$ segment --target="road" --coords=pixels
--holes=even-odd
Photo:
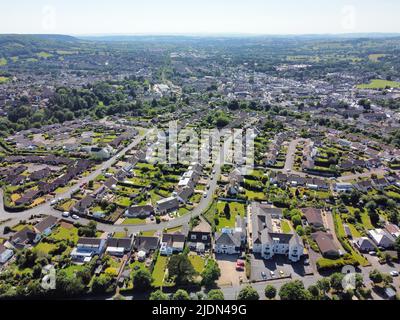
[[[48,214],[61,218],[62,213],[52,208],[49,201],[28,210],[21,212],[7,212],[4,208],[3,190],[0,188],[0,221],[10,220],[0,225],[0,235],[3,235],[4,227],[7,226],[11,227],[18,223],[21,220],[27,220],[31,215]],[[113,164],[116,160],[124,155],[140,143],[146,136],[152,132],[152,130],[148,130],[145,134],[137,137],[131,143],[108,160],[104,162],[88,175],[79,179],[76,183],[65,192],[57,195],[57,198],[70,198],[73,193],[80,189],[80,186],[94,179]],[[78,220],[83,224],[87,224],[90,220],[84,219]],[[100,224],[98,225],[109,226],[105,224]]]
[[[113,225],[101,223],[97,223],[98,230],[111,233],[121,231],[128,230],[128,233],[137,233],[141,231],[161,231],[165,229],[184,225],[189,223],[192,218],[201,215],[213,201],[215,192],[217,188],[217,184],[221,171],[221,167],[223,164],[224,152],[225,148],[221,148],[220,153],[215,162],[213,169],[213,173],[209,184],[210,186],[207,192],[207,196],[202,198],[198,205],[189,213],[166,222],[145,224],[139,224],[131,225],[127,224],[121,225]],[[4,235],[4,226],[12,227],[22,220],[27,220],[33,215],[48,214],[62,219],[62,213],[52,208],[49,201],[43,204],[28,210],[21,212],[15,212],[11,213],[4,210],[3,201],[3,193],[0,189],[0,221],[9,220],[0,225],[0,236]],[[75,191],[79,189],[81,184],[86,183],[95,178],[114,163],[117,159],[133,148],[142,141],[145,136],[153,130],[149,130],[146,135],[138,137],[130,144],[103,164],[89,175],[80,179],[75,185],[62,194],[57,196],[61,198],[69,198]],[[82,218],[78,220],[82,224],[87,224],[90,220]],[[225,142],[225,146],[229,145],[232,141],[233,137],[231,137]],[[74,223],[75,221],[71,219],[67,219]]]
[[[303,141],[305,139],[295,139],[290,142],[287,151],[286,160],[284,168],[285,173],[286,172],[288,172],[288,170],[293,170],[293,167],[295,158],[296,148],[299,142]]]

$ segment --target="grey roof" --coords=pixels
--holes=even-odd
[[[53,216],[49,216],[47,217],[37,224],[35,225],[35,229],[39,232],[41,233],[45,231],[47,229],[52,227],[57,223],[58,219],[58,218]]]
[[[131,238],[109,238],[107,241],[107,247],[113,247],[120,248],[124,248],[125,251],[130,251],[132,247],[133,239]]]
[[[134,246],[138,251],[142,250],[147,252],[152,250],[156,250],[158,247],[159,242],[159,238],[158,237],[144,236],[137,236],[134,241]]]
[[[241,243],[241,240],[240,233],[234,232],[236,233],[216,233],[215,236],[215,241],[216,245],[222,245],[231,246],[240,247]]]
[[[282,212],[282,210],[277,208],[271,208],[267,206],[253,202],[252,207],[252,239],[253,243],[267,243],[271,242],[273,238],[278,238],[280,243],[285,243],[289,244],[294,243],[301,243],[299,238],[297,234],[291,233],[281,233],[273,232],[272,220],[272,216]]]
[[[149,205],[143,205],[139,206],[132,206],[127,209],[127,213],[131,216],[149,216],[154,213],[154,209],[153,206]]]

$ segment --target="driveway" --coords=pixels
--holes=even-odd
[[[303,277],[305,274],[310,272],[309,268],[304,266],[303,260],[294,264],[290,262],[287,257],[279,255],[274,256],[272,259],[268,260],[263,259],[258,255],[252,255],[251,260],[251,280],[256,281],[270,280],[289,277]],[[263,271],[266,275],[266,280],[262,275]]]
[[[244,281],[246,277],[245,275],[245,271],[236,271],[236,262],[239,256],[239,255],[216,254],[215,257],[221,271],[221,276],[218,281],[218,285],[223,287],[224,286],[235,286],[240,285],[240,276]]]

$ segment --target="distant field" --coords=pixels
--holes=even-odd
[[[4,58],[0,58],[0,66],[4,66],[7,65],[7,60]]]
[[[384,57],[387,55],[385,54],[373,54],[369,55],[369,60],[373,61],[374,62],[379,62],[379,59]]]
[[[377,79],[373,79],[369,84],[361,84],[356,87],[359,89],[384,89],[387,87],[396,88],[400,88],[400,82],[390,81]]]
[[[43,58],[49,58],[53,56],[52,54],[45,52],[41,52],[37,54],[38,57]]]
[[[1,76],[0,77],[0,84],[3,83],[7,82],[9,78]]]

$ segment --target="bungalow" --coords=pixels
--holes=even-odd
[[[162,237],[160,250],[160,254],[165,255],[170,255],[177,252],[182,252],[184,248],[185,239],[185,235],[180,233],[164,233]]]
[[[322,213],[321,209],[313,208],[305,208],[301,210],[309,225],[310,225],[317,228],[322,228],[324,227],[324,223],[322,217]]]
[[[83,237],[78,240],[77,245],[72,251],[70,255],[73,261],[79,262],[90,262],[93,256],[97,255],[101,256],[105,248],[106,243],[106,239],[95,238],[91,238]]]
[[[376,247],[368,237],[362,237],[354,240],[354,244],[357,249],[361,252],[366,252],[375,251]]]
[[[374,230],[369,230],[368,233],[369,236],[375,244],[379,247],[386,248],[384,249],[392,247],[395,241],[395,240],[386,230],[382,229],[372,229]]]
[[[7,262],[13,256],[13,252],[12,250],[7,248],[2,244],[0,244],[0,264],[3,264]]]
[[[353,190],[353,185],[350,183],[337,183],[335,184],[334,184],[333,188],[335,192],[348,192],[352,190]]]
[[[95,198],[91,195],[88,195],[82,199],[78,202],[70,209],[71,213],[75,213],[79,214],[84,215],[88,213],[88,208],[95,202]]]
[[[133,239],[129,237],[125,238],[108,238],[107,240],[106,249],[106,253],[116,256],[122,256],[127,253],[129,253],[132,249],[133,243]]]
[[[367,192],[372,189],[373,189],[372,181],[370,180],[363,180],[365,181],[361,181],[355,184],[355,188],[360,191],[363,192]]]
[[[160,214],[165,214],[170,212],[175,211],[179,209],[179,202],[177,198],[175,197],[170,197],[163,199],[156,202],[156,211]]]
[[[15,201],[15,203],[17,206],[30,204],[32,201],[41,195],[41,191],[32,189],[23,194],[20,198]]]
[[[376,189],[382,189],[390,185],[390,181],[389,183],[385,178],[381,178],[377,179],[373,179],[372,182],[372,183]]]
[[[192,250],[198,252],[203,252],[211,248],[211,234],[210,232],[200,231],[189,231],[188,236],[188,245],[191,251]]]
[[[134,249],[138,251],[142,251],[148,254],[157,250],[159,245],[159,239],[158,237],[146,236],[136,236],[134,240]]]
[[[127,209],[124,214],[125,217],[132,218],[137,218],[135,217],[143,218],[148,217],[152,215],[154,215],[154,210],[153,206],[149,205],[140,205],[138,206],[132,206]]]
[[[52,231],[52,230],[57,223],[58,222],[58,218],[53,216],[48,216],[40,222],[34,226],[34,230],[39,234],[42,236],[46,236],[50,234]]]
[[[398,226],[394,224],[389,223],[385,225],[385,230],[395,239],[397,239],[400,235],[400,230]]]
[[[10,240],[11,240],[11,242],[16,248],[20,249],[25,247],[30,244],[32,245],[37,243],[40,239],[40,235],[35,232],[28,227],[25,227],[19,231],[12,236]]]
[[[311,235],[314,240],[317,244],[320,250],[322,255],[325,257],[332,258],[341,256],[340,255],[340,251],[336,244],[335,243],[332,235],[325,232],[319,231],[317,231]]]
[[[178,191],[176,195],[177,199],[182,203],[187,203],[187,202],[192,195],[193,195],[194,191],[193,187],[189,186],[186,186]]]

